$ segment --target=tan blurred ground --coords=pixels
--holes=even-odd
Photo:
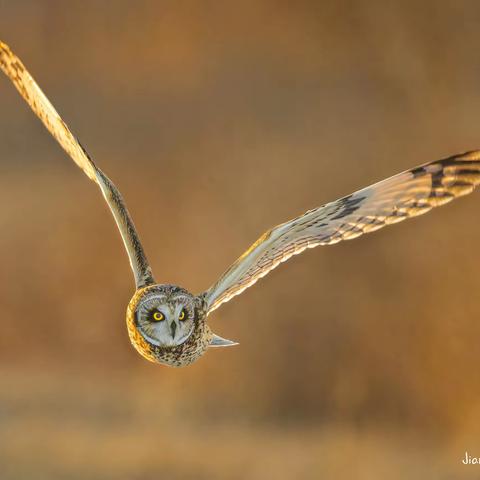
[[[212,352],[190,368],[180,370],[147,364],[129,346],[123,315],[134,286],[121,241],[99,192],[64,155],[6,80],[0,79],[0,306],[0,479],[7,479],[355,479],[479,479],[480,466],[461,464],[465,451],[480,458],[480,304],[479,193],[420,218],[331,248],[319,248],[294,259],[217,312],[210,321],[220,334],[240,341],[240,347]],[[158,281],[181,284],[195,293],[204,289],[265,229],[318,205],[420,163],[480,146],[480,3],[471,1],[369,2],[196,1],[176,2],[0,1],[0,36],[17,52],[92,155],[122,190],[139,230]]]

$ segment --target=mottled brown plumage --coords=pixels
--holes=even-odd
[[[127,315],[126,319],[128,332],[131,343],[141,355],[149,361],[156,362],[171,366],[185,366],[190,364],[199,358],[206,350],[209,346],[213,338],[213,334],[206,323],[206,316],[205,304],[203,298],[199,296],[195,297],[185,290],[180,287],[169,285],[152,285],[137,290],[131,300],[127,308]],[[193,331],[186,341],[174,347],[161,347],[148,342],[142,335],[138,327],[137,318],[137,308],[147,294],[154,292],[166,292],[167,298],[178,291],[190,295],[195,306],[194,328]]]
[[[58,142],[89,178],[98,184],[119,228],[135,278],[136,290],[127,308],[127,329],[132,344],[143,357],[151,361],[173,366],[185,366],[197,360],[209,347],[235,344],[213,334],[206,323],[207,316],[220,305],[242,292],[283,262],[308,248],[355,238],[361,235],[424,213],[455,198],[468,194],[480,183],[480,151],[475,151],[453,156],[406,171],[335,201],[311,210],[300,216],[268,230],[228,269],[213,286],[200,295],[194,296],[181,287],[156,284],[135,227],[118,190],[113,183],[95,164],[71,132],[20,61],[4,43],[0,42],[0,68],[10,79],[31,108]]]

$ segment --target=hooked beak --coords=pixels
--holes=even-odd
[[[172,338],[175,338],[175,335],[177,327],[176,323],[173,321],[170,325],[171,334]]]

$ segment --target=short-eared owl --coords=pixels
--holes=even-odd
[[[130,340],[139,353],[151,361],[174,366],[188,365],[200,357],[208,347],[233,345],[234,343],[213,334],[206,322],[207,316],[222,304],[242,292],[281,263],[309,248],[332,244],[361,235],[424,213],[455,198],[470,193],[480,181],[480,151],[473,151],[435,161],[401,173],[335,201],[308,211],[302,215],[268,230],[230,266],[214,285],[200,295],[193,295],[183,288],[171,285],[156,284],[132,220],[117,188],[96,165],[72,133],[21,62],[4,43],[0,42],[0,66],[32,109],[63,148],[92,181],[97,183],[114,217],[126,248],[135,279],[136,291],[128,306],[126,318]]]

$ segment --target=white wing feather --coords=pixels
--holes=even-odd
[[[322,245],[334,244],[341,241],[355,238],[361,235],[427,212],[434,207],[447,203],[455,198],[468,194],[480,183],[480,151],[473,151],[430,163],[404,172],[358,191],[353,194],[309,211],[294,219],[273,228],[264,234],[228,269],[212,287],[203,294],[209,312],[242,292],[283,262],[307,249]]]

